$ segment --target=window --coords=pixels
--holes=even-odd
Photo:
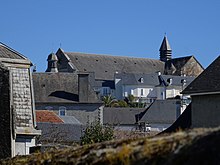
[[[102,91],[103,96],[106,96],[110,94],[110,88],[108,87],[104,87],[103,86]]]
[[[144,89],[141,89],[141,96],[145,95],[144,94]]]
[[[142,76],[140,79],[141,84],[142,83],[144,83],[144,78]]]
[[[59,107],[59,116],[66,116],[66,107]]]

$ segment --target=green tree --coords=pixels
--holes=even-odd
[[[102,99],[105,105],[105,107],[112,107],[113,104],[114,106],[117,102],[117,100],[112,98],[112,96],[110,95],[106,95],[108,96],[104,96]]]
[[[81,143],[82,145],[87,144],[97,143],[100,142],[105,141],[112,140],[114,136],[114,132],[113,127],[109,126],[110,125],[102,126],[101,123],[97,120],[87,126],[84,132],[84,134],[81,138]]]
[[[135,99],[136,98],[132,95],[130,94],[129,93],[128,98],[129,103],[133,103]]]

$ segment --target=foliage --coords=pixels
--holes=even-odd
[[[113,133],[113,127],[106,125],[107,126],[102,126],[100,122],[98,121],[94,121],[93,123],[89,124],[86,128],[84,132],[84,134],[81,138],[81,143],[82,145],[87,144],[89,144],[101,142],[105,141],[112,140],[114,135],[113,136],[114,131]]]
[[[131,106],[129,107],[139,108],[143,108],[147,105],[144,103],[137,102],[133,102],[129,104]]]
[[[128,106],[127,102],[123,100],[119,100],[118,103],[119,107],[128,107]]]
[[[131,103],[134,102],[135,98],[133,95],[129,94],[128,96],[128,100],[130,104]]]
[[[105,107],[112,107],[112,105],[113,105],[118,101],[115,99],[113,99],[111,95],[106,95],[108,96],[103,96],[103,98],[102,99],[105,105]]]

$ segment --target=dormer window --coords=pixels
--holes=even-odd
[[[66,107],[62,106],[60,107],[59,108],[59,116],[66,116]]]
[[[144,78],[142,76],[139,80],[140,83],[144,83]]]

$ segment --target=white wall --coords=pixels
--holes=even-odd
[[[32,137],[28,138],[27,136],[25,137],[17,137],[15,143],[15,155],[13,156],[20,155],[28,155],[30,152],[30,147],[36,146],[35,145],[35,139]]]
[[[149,94],[153,91],[154,87],[150,86],[140,86],[126,85],[128,86],[124,86],[123,92],[123,96],[126,97],[130,94],[131,94],[135,97],[148,97]]]
[[[180,89],[176,89],[176,87],[170,88],[173,86],[169,86],[169,88],[161,87],[157,87],[144,85],[122,85],[122,80],[120,79],[115,79],[115,93],[114,91],[115,97],[116,99],[121,100],[131,94],[132,95],[137,98],[144,98],[148,99],[152,98],[156,98],[160,100],[163,100],[167,98],[172,98],[178,95],[180,95],[181,90]]]

